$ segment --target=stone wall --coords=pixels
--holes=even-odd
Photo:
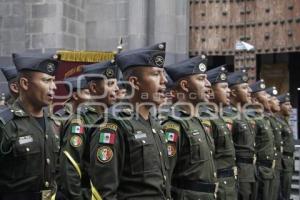
[[[32,51],[36,52],[43,51],[50,51],[62,48],[66,49],[108,51],[116,50],[120,37],[122,37],[124,42],[124,49],[131,49],[141,47],[163,41],[167,41],[167,62],[172,63],[188,56],[188,16],[189,10],[188,1],[176,0],[97,0],[0,0],[0,63],[6,63],[12,52]]]

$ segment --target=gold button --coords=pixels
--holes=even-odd
[[[50,164],[50,159],[48,157],[46,160],[47,164]]]
[[[153,133],[156,133],[156,130],[154,129],[152,129]]]
[[[27,147],[26,150],[28,153],[30,150],[30,148]]]
[[[224,180],[224,184],[227,184],[226,180],[225,182]]]
[[[48,139],[48,134],[47,135],[46,133],[45,138]]]
[[[145,140],[141,140],[143,141],[141,142],[145,144],[146,143]]]
[[[164,180],[166,181],[167,178],[164,174]]]
[[[159,154],[162,158],[162,152],[159,152]]]

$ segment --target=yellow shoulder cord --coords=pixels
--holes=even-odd
[[[80,179],[82,175],[81,172],[80,168],[79,166],[69,153],[66,151],[63,152],[72,164],[76,170],[78,174],[80,177]],[[102,200],[101,196],[100,195],[97,191],[95,187],[93,186],[92,182],[90,182],[92,193],[92,200]]]
[[[93,185],[91,181],[90,181],[92,192],[92,200],[102,200],[102,199],[100,195],[96,189]]]
[[[80,177],[81,179],[82,176],[81,171],[79,166],[69,153],[67,151],[63,151],[63,152],[72,164],[76,170],[78,174]]]

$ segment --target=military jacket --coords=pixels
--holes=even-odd
[[[292,130],[289,124],[287,119],[286,119],[281,116],[277,116],[277,119],[281,126],[283,147],[282,164],[283,170],[286,171],[292,172],[294,169],[294,160],[293,155],[295,150],[293,134]]]
[[[236,161],[235,154],[234,144],[233,142],[231,130],[232,130],[232,121],[230,118],[218,116],[219,117],[215,119],[211,119],[212,131],[215,147],[215,156],[214,154],[217,169],[231,168],[235,166],[235,159]]]
[[[282,128],[280,123],[278,123],[278,121],[274,115],[274,114],[269,113],[269,117],[272,129],[273,129],[274,139],[275,148],[274,146],[275,154],[276,165],[275,168],[280,170],[281,168],[282,170],[281,158],[282,160],[283,147],[282,134],[281,130]]]
[[[171,183],[173,187],[177,188],[181,188],[184,186],[180,183],[186,183],[195,181],[199,181],[209,183],[214,183],[217,181],[216,176],[216,171],[213,158],[213,151],[214,143],[211,137],[206,133],[202,124],[199,118],[195,117],[187,119],[183,119],[189,116],[186,112],[180,109],[175,109],[176,116],[169,116],[167,121],[163,122],[163,127],[168,143],[168,155],[170,163],[170,174],[172,177]],[[193,198],[196,198],[195,193]],[[188,197],[191,198],[192,196]]]
[[[108,114],[108,119],[97,121],[98,126],[93,132],[91,140],[90,153],[91,176],[93,184],[102,197],[107,200],[140,199],[152,200],[159,199],[170,199],[170,190],[168,173],[169,167],[167,156],[167,146],[164,134],[158,120],[150,115],[148,121],[137,113],[128,109],[123,109],[125,110],[115,115]]]
[[[90,199],[91,192],[82,191],[85,190],[90,189],[90,179],[88,174],[89,160],[89,143],[90,138],[89,131],[94,122],[102,115],[97,112],[95,108],[88,106],[83,106],[80,110],[80,112],[72,114],[68,121],[65,124],[62,130],[64,136],[62,140],[62,146],[60,156],[60,174],[61,178],[62,190],[65,196],[69,199]],[[76,165],[74,167],[74,163],[70,160],[75,160]],[[79,167],[80,172],[77,171]]]
[[[0,138],[1,142],[0,149],[0,193],[4,194],[7,193],[30,192],[38,193],[44,190],[51,190],[54,192],[56,189],[55,177],[56,167],[59,149],[59,136],[55,131],[53,122],[49,116],[46,109],[44,111],[45,130],[43,130],[38,121],[25,111],[18,100],[10,108],[6,108],[1,111],[1,117]]]
[[[266,179],[273,179],[274,177],[274,170],[276,161],[275,160],[275,151],[274,136],[270,121],[270,119],[266,113],[260,113],[256,112],[249,115],[249,116],[253,118],[255,120],[256,128],[255,126],[256,134],[255,140],[256,144],[256,149],[255,147],[257,157],[257,161],[256,163],[258,167],[258,173],[261,178]]]
[[[255,150],[255,120],[248,118],[242,113],[239,114],[236,108],[232,106],[229,106],[224,109],[224,116],[228,118],[232,119],[232,123],[231,128],[234,144],[236,155],[236,161],[238,169],[238,177],[240,182],[255,182],[255,163],[256,159]]]

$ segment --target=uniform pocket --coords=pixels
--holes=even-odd
[[[191,163],[203,162],[209,159],[210,153],[209,148],[205,136],[199,132],[195,131],[188,133],[188,138],[190,149],[190,153]]]
[[[24,136],[19,136],[13,144],[13,154],[14,158],[15,166],[17,166],[17,170],[14,170],[14,178],[17,178],[27,176],[33,176],[37,175],[38,172],[41,171],[41,166],[42,168],[41,162],[43,162],[41,155],[41,148],[39,143],[38,138],[33,135],[22,135]],[[20,165],[24,165],[21,168]]]
[[[258,171],[260,178],[262,178],[264,180],[269,180],[274,178],[274,173],[273,169],[262,166],[260,166],[258,167]]]
[[[157,151],[154,144],[150,139],[146,137],[142,139],[135,139],[134,137],[130,137],[132,138],[129,138],[129,148],[130,160],[131,170],[132,174],[140,174],[142,173],[155,171],[158,167],[157,155],[154,155]]]

